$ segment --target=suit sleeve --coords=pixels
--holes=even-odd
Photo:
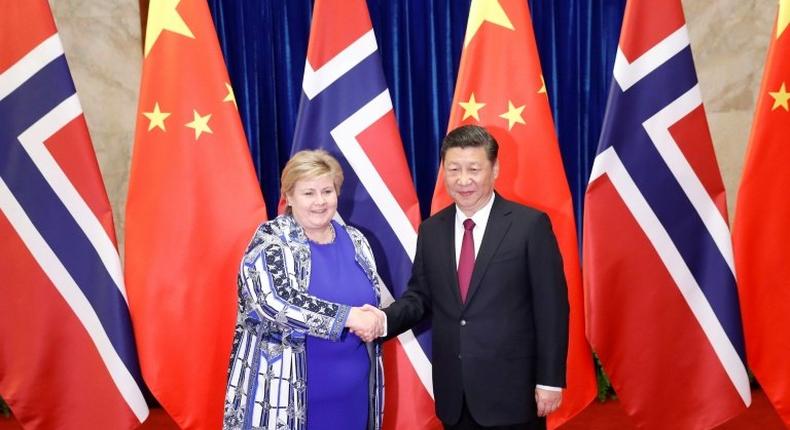
[[[537,352],[536,384],[554,387],[565,387],[565,381],[568,339],[568,323],[569,307],[562,258],[548,216],[542,213],[529,234],[527,249],[529,274],[533,297],[533,312],[536,330]]]
[[[431,297],[425,274],[423,226],[421,224],[418,234],[415,258],[412,268],[412,273],[408,285],[407,291],[398,299],[387,307],[384,311],[387,317],[387,338],[392,338],[409,329],[421,321],[431,308]]]

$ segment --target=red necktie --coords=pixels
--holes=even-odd
[[[473,219],[467,219],[463,222],[464,230],[464,235],[462,241],[457,273],[461,298],[462,302],[465,302],[469,288],[475,261],[474,240],[472,231],[475,226]]]

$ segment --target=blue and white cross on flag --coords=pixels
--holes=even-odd
[[[18,421],[27,429],[135,429],[148,415],[129,316],[120,261],[116,247],[112,215],[87,128],[48,3],[44,0],[0,2],[0,334],[0,394],[8,403]]]
[[[315,4],[303,84],[303,93],[294,137],[293,152],[306,149],[324,149],[337,158],[343,168],[345,179],[338,204],[338,213],[344,221],[363,232],[373,248],[379,272],[389,290],[382,291],[382,305],[386,305],[405,291],[410,276],[420,218],[418,202],[404,153],[373,30],[364,0],[317,0]],[[384,429],[404,428],[415,429],[438,428],[439,423],[434,414],[431,372],[430,332],[424,325],[402,334],[397,339],[384,344],[384,361],[386,385],[384,420]]]
[[[640,428],[670,428],[701,429],[714,427],[743,411],[751,402],[724,189],[709,133],[680,1],[628,0],[603,128],[586,195],[584,226],[584,270],[588,336],[615,388],[622,405]]]

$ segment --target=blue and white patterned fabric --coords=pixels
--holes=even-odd
[[[311,266],[310,248],[304,231],[290,215],[283,215],[259,226],[253,237],[241,262],[238,279],[239,304],[227,385],[223,428],[227,430],[245,429],[306,430],[307,389],[305,340],[308,335],[336,341],[342,333],[350,310],[349,306],[322,300],[309,294]],[[371,342],[368,346],[371,362],[369,416],[369,429],[380,430],[383,399],[383,372],[380,344]],[[379,303],[382,282],[377,272],[372,251],[365,237],[353,227],[343,226],[353,242],[356,262],[366,273]]]

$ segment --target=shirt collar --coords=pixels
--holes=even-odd
[[[495,198],[495,194],[496,193],[492,192],[486,204],[470,217],[468,217],[472,219],[476,226],[485,225],[489,217]],[[456,222],[462,224],[467,217],[456,204]]]

